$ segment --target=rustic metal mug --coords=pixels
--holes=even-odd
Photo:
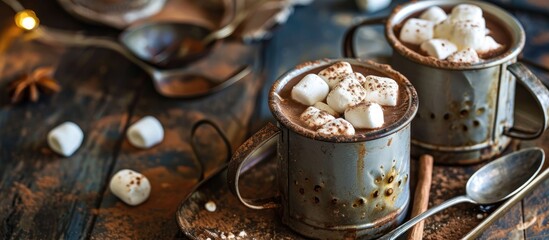
[[[235,196],[246,206],[253,209],[261,209],[279,207],[283,223],[300,234],[317,239],[370,238],[378,236],[394,227],[404,219],[409,200],[410,123],[417,111],[418,101],[415,89],[405,77],[388,66],[371,62],[351,59],[325,60],[306,63],[298,66],[280,77],[274,84],[269,94],[269,107],[278,122],[278,126],[268,124],[244,143],[234,154],[230,163],[227,176],[229,187]],[[346,61],[355,67],[372,69],[398,81],[400,89],[405,89],[406,100],[402,117],[394,122],[381,129],[348,136],[323,137],[291,121],[279,104],[283,100],[280,96],[281,91],[290,80],[310,71],[319,71],[338,61]],[[238,186],[241,169],[252,161],[254,152],[273,141],[277,142],[277,176],[279,193],[277,197],[263,200],[251,200],[242,196]]]
[[[503,151],[512,138],[521,139],[533,139],[539,137],[549,126],[549,90],[521,63],[516,61],[525,44],[525,33],[519,22],[507,12],[494,5],[477,1],[437,0],[411,2],[396,8],[387,19],[370,19],[356,25],[349,29],[344,39],[344,54],[348,57],[356,57],[353,44],[354,35],[360,26],[384,23],[386,37],[393,50],[391,65],[409,79],[417,90],[421,104],[417,115],[412,123],[412,153],[415,157],[425,153],[433,155],[438,163],[455,164],[469,164],[489,159]],[[483,9],[484,14],[492,18],[509,32],[511,39],[510,46],[506,52],[488,60],[473,64],[457,64],[439,60],[421,55],[403,45],[394,33],[394,28],[409,17],[433,6],[448,8],[463,3],[475,4]],[[518,111],[523,116],[522,125],[534,125],[537,129],[519,129],[515,123]],[[521,84],[514,88],[517,81]],[[533,124],[525,123],[525,119]]]

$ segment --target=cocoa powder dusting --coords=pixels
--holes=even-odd
[[[424,232],[424,239],[461,239],[463,235],[471,230],[479,224],[485,216],[479,209],[470,204],[459,204],[434,215],[426,220]],[[430,192],[430,197],[429,208],[440,204],[450,198],[465,194],[465,186],[470,174],[461,168],[442,166],[435,166],[433,170],[433,181]],[[479,219],[475,216],[479,214],[483,214],[483,218]]]
[[[91,239],[141,239],[164,238],[172,238],[179,231],[174,218],[177,207],[197,182],[195,176],[186,176],[175,170],[169,170],[163,166],[159,166],[141,170],[141,173],[148,178],[151,185],[151,191],[149,199],[142,204],[137,206],[129,206],[120,201],[108,190],[104,198],[106,203],[114,202],[113,206],[103,206],[99,209],[95,209],[91,212],[98,216]],[[184,167],[178,167],[179,170],[187,169]],[[158,229],[163,229],[163,232],[159,233]],[[137,226],[147,226],[145,227],[135,227]]]

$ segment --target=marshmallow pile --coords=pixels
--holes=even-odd
[[[291,93],[292,99],[309,107],[299,116],[308,128],[316,131],[319,135],[327,137],[341,135],[350,136],[355,134],[355,129],[373,129],[382,127],[384,123],[383,106],[396,106],[398,95],[398,83],[392,79],[373,75],[365,76],[358,72],[354,72],[350,64],[346,62],[338,62],[315,74],[308,74],[293,87]]]
[[[452,62],[475,63],[480,61],[479,55],[485,54],[489,52],[500,50],[503,46],[495,41],[492,37],[487,35],[491,32],[486,27],[485,19],[481,8],[477,6],[469,4],[459,4],[452,9],[451,13],[447,15],[444,10],[437,6],[431,7],[422,13],[419,18],[411,18],[406,21],[402,28],[399,36],[401,41],[412,44],[419,45],[422,51],[435,58]]]

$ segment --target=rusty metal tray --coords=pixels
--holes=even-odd
[[[254,210],[246,208],[230,193],[226,180],[226,164],[210,177],[200,183],[181,204],[176,213],[176,218],[181,230],[191,239],[215,239],[241,236],[247,239],[306,239],[281,224],[276,209],[260,210]],[[426,220],[424,239],[456,239],[460,238],[471,239],[478,236],[537,186],[549,177],[549,171],[547,167],[534,181],[516,195],[505,202],[495,206],[477,206],[469,204],[462,204],[448,209]],[[430,197],[430,207],[456,195],[463,194],[465,183],[471,174],[483,165],[473,166],[435,166],[433,173],[433,182]],[[265,197],[274,194],[276,190],[275,181],[275,173],[276,165],[275,160],[274,147],[270,147],[270,151],[258,158],[254,165],[245,167],[253,171],[246,171],[243,175],[241,181],[243,183],[242,190],[246,196],[255,197]],[[411,188],[415,189],[415,164],[411,164]],[[213,202],[217,210],[210,212],[204,207],[207,202]]]

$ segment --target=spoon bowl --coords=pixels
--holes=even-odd
[[[540,149],[534,149],[532,150],[525,150],[505,156],[488,164],[473,174],[468,181],[466,187],[466,194],[478,204],[484,204],[484,205],[496,203],[504,200],[521,190],[523,186],[530,182],[533,178],[540,171],[544,161],[544,152]]]
[[[162,22],[153,22],[129,28],[120,34],[119,40],[123,46],[140,59],[161,68],[176,68],[194,61],[208,54],[215,44],[213,41],[203,45],[202,39],[206,38],[213,30],[206,27],[190,23]],[[167,53],[177,52],[182,44],[186,46],[187,51],[183,57],[169,58],[163,56]]]
[[[544,162],[545,155],[543,149],[539,148],[531,148],[518,151],[513,153],[499,158],[487,164],[475,172],[469,179],[466,185],[466,195],[462,196],[458,196],[448,200],[439,205],[434,207],[411,219],[380,238],[381,239],[395,239],[417,223],[430,216],[442,210],[459,203],[467,202],[475,204],[491,204],[500,202],[514,195],[528,185],[536,176],[540,172]]]

